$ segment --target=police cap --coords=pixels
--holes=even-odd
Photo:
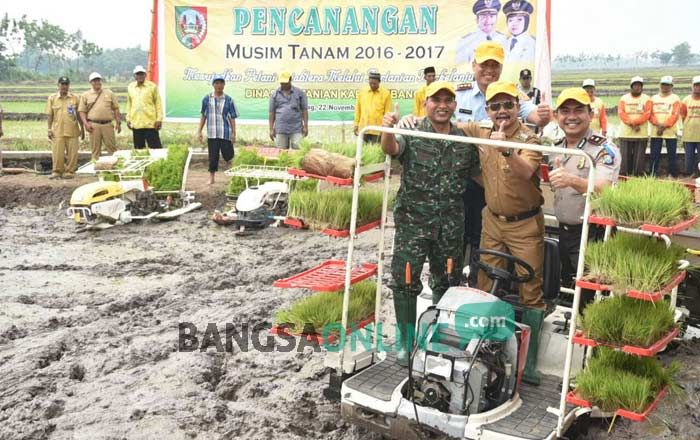
[[[476,15],[484,13],[498,13],[501,6],[499,0],[478,0],[474,5],[472,9],[474,14]]]
[[[504,13],[507,17],[513,15],[527,15],[531,14],[534,10],[533,6],[525,0],[512,0],[505,3],[503,10]]]

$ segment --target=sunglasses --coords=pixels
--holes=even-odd
[[[495,112],[499,111],[502,107],[506,110],[512,110],[515,106],[515,102],[511,101],[505,101],[503,102],[497,102],[489,103],[488,106],[491,111]]]

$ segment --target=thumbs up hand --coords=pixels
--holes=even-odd
[[[572,185],[572,179],[575,177],[569,173],[563,168],[562,160],[559,156],[554,158],[554,169],[549,172],[549,178],[551,187],[555,189],[559,189],[567,187]]]
[[[382,125],[385,127],[394,127],[398,123],[400,115],[399,112],[399,106],[397,102],[394,106],[394,112],[389,112],[384,115]]]

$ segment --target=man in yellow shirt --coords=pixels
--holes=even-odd
[[[655,175],[658,174],[661,157],[661,151],[663,143],[665,142],[668,155],[668,172],[674,177],[678,176],[676,161],[677,137],[677,124],[680,114],[680,99],[676,94],[672,93],[673,85],[673,80],[672,76],[663,76],[660,81],[660,92],[651,98],[652,104],[652,109],[650,117],[650,121],[652,125],[651,144],[651,161],[650,172]]]
[[[426,90],[429,85],[434,82],[436,77],[436,73],[435,68],[431,66],[424,69],[424,77],[426,84],[420,87],[416,92],[414,98],[414,102],[412,114],[421,117],[426,116],[424,105],[426,98]]]
[[[117,133],[121,133],[121,116],[119,110],[118,100],[111,90],[102,88],[102,77],[98,72],[94,72],[89,75],[89,81],[91,85],[91,90],[84,92],[81,96],[78,110],[84,127],[90,135],[90,140],[92,151],[92,160],[98,160],[101,154],[101,148],[103,141],[109,154],[113,154],[117,149],[113,121],[116,123],[116,129]]]
[[[643,78],[635,75],[630,82],[630,93],[625,94],[618,103],[618,114],[620,121],[619,141],[622,160],[620,174],[625,175],[642,175],[645,170],[645,157],[648,140],[648,123],[650,116],[652,103],[648,95],[643,93]]]
[[[159,131],[162,125],[163,115],[161,100],[159,94],[158,89],[156,84],[150,81],[146,81],[146,69],[139,65],[134,68],[133,72],[135,80],[128,85],[128,89],[126,115],[127,126],[132,130],[133,136],[134,148],[139,149],[145,148],[147,142],[149,148],[162,148],[161,141],[159,137]]]
[[[696,178],[699,174],[698,163],[700,160],[700,75],[692,78],[692,93],[682,100],[680,114],[683,121],[683,141],[685,150],[686,166],[686,173]]]
[[[381,126],[383,122],[383,118],[385,114],[391,111],[391,96],[388,90],[380,86],[381,78],[379,72],[370,72],[369,77],[368,86],[364,87],[358,94],[355,106],[354,125],[354,134],[357,136],[362,128],[369,125]],[[364,142],[379,143],[380,137],[379,132],[373,131],[369,131],[365,133],[363,138]]]
[[[595,81],[592,79],[585,79],[582,84],[582,88],[588,93],[591,102],[590,104],[592,112],[592,117],[590,125],[590,129],[596,134],[600,134],[605,137],[607,134],[607,118],[605,105],[602,99],[598,98],[596,95],[596,90]]]
[[[84,129],[78,115],[79,97],[69,92],[70,82],[68,77],[59,77],[58,82],[58,92],[49,96],[45,111],[48,116],[48,137],[52,144],[52,175],[48,178],[52,179],[61,178],[69,179],[73,178],[76,169],[79,144],[78,136],[84,139]]]

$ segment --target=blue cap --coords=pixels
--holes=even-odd
[[[499,0],[479,0],[472,6],[473,13],[477,15],[481,13],[491,12],[492,13],[498,13],[501,6]]]
[[[217,81],[221,81],[225,83],[225,79],[223,75],[214,75],[212,78],[212,85]]]

